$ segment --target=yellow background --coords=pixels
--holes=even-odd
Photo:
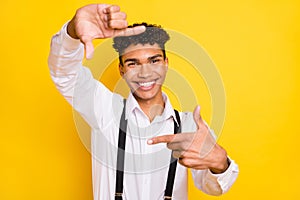
[[[227,150],[229,155],[239,164],[240,172],[238,179],[230,191],[221,197],[210,197],[196,190],[191,183],[189,199],[293,199],[300,199],[299,184],[299,135],[300,89],[299,70],[299,37],[300,1],[283,0],[211,1],[187,0],[183,1],[139,0],[114,1],[109,0],[104,3],[118,3],[127,14],[129,22],[146,21],[161,24],[165,27],[181,32],[191,37],[204,47],[218,67],[226,88],[227,106],[226,120],[219,142]],[[0,81],[1,85],[0,168],[0,200],[28,199],[85,200],[92,199],[90,155],[79,139],[74,122],[71,108],[56,90],[50,79],[47,64],[47,60],[51,36],[68,20],[72,17],[76,9],[92,1],[81,0],[47,1],[11,1],[5,0],[1,2],[0,15],[1,67]],[[206,115],[209,116],[209,108]]]

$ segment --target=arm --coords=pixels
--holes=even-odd
[[[60,32],[53,36],[51,43],[51,48],[48,61],[51,77],[59,91],[65,98],[86,120],[93,127],[97,126],[95,115],[95,110],[103,110],[102,108],[96,109],[94,107],[94,102],[95,94],[99,95],[103,105],[109,105],[104,101],[108,99],[110,100],[111,92],[100,83],[94,79],[89,69],[82,66],[82,61],[84,57],[84,48],[88,58],[91,58],[93,51],[92,39],[113,37],[119,35],[139,34],[143,28],[139,27],[136,29],[127,29],[126,13],[120,12],[119,6],[113,6],[102,4],[92,4],[78,9],[72,20],[64,26]]]
[[[173,156],[177,158],[179,163],[187,168],[191,168],[194,182],[196,186],[204,192],[211,195],[220,195],[228,191],[237,178],[238,172],[238,168],[234,161],[229,159],[225,150],[221,146],[217,144],[212,130],[210,130],[200,115],[200,107],[198,106],[194,109],[193,117],[189,117],[188,121],[194,120],[196,127],[193,132],[160,136],[153,138],[148,142],[149,144],[166,143],[168,148],[173,151]]]
[[[80,40],[76,40],[72,38],[68,35],[66,30],[68,23],[63,26],[60,32],[54,35],[51,42],[51,47],[48,62],[51,77],[55,85],[58,90],[72,107],[81,114],[91,127],[97,127],[96,117],[95,117],[93,101],[95,92],[98,87],[103,88],[98,90],[102,92],[101,96],[102,96],[104,100],[108,98],[109,92],[103,85],[94,79],[89,69],[82,66],[82,62],[84,55],[84,47]]]

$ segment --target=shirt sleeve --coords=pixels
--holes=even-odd
[[[84,45],[78,40],[71,38],[67,33],[67,22],[60,31],[52,37],[50,52],[48,59],[48,64],[50,71],[50,75],[58,90],[72,107],[81,114],[81,115],[92,128],[99,128],[99,126],[103,120],[104,112],[106,116],[110,111],[113,93],[104,86],[104,85],[94,78],[90,70],[82,65],[82,63],[84,56]]]
[[[209,170],[198,170],[192,169],[192,175],[194,182],[194,183],[197,188],[210,195],[215,195],[215,196],[223,194],[227,192],[231,187],[237,178],[238,174],[239,171],[238,166],[234,161],[229,158],[230,162],[228,169],[224,172],[220,174],[214,174]]]

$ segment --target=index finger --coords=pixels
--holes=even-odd
[[[130,28],[122,29],[120,30],[116,30],[115,35],[115,37],[122,36],[126,36],[137,35],[143,33],[146,29],[146,27],[142,25],[140,26],[138,26]]]
[[[158,136],[148,140],[147,143],[153,145],[151,144],[165,143],[169,143],[173,141],[176,135],[174,134],[170,135],[168,135]]]

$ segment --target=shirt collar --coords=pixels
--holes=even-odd
[[[162,93],[163,99],[165,103],[165,107],[163,112],[161,116],[156,116],[154,120],[152,121],[162,120],[166,120],[172,117],[174,117],[173,118],[177,124],[178,125],[179,125],[177,120],[175,114],[174,110],[167,95],[164,93]],[[132,116],[138,111],[143,113],[144,114],[138,103],[132,93],[130,92],[126,102],[126,113],[125,118],[127,119],[131,116]]]

